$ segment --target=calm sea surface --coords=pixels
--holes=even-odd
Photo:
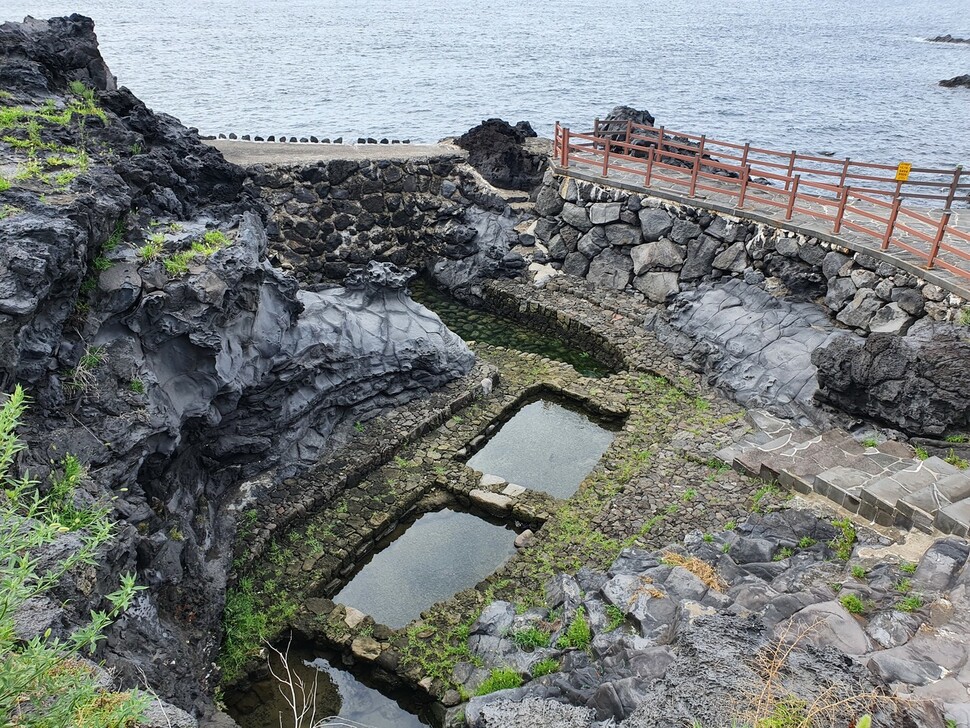
[[[205,133],[396,137],[425,142],[460,133],[487,117],[530,120],[541,134],[549,135],[557,118],[578,131],[619,102],[648,109],[667,127],[735,141],[885,162],[907,159],[922,164],[970,164],[970,90],[939,88],[938,80],[970,72],[970,45],[927,44],[920,39],[945,33],[970,37],[970,0],[643,0],[604,4],[580,0],[449,0],[371,0],[2,0],[0,21],[79,12],[94,17],[104,56],[118,79],[156,110],[168,112]]]

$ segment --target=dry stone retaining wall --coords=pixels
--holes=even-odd
[[[966,301],[954,294],[863,253],[852,253],[826,242],[762,224],[626,191],[548,174],[538,193],[536,203],[537,220],[520,240],[527,245],[534,244],[533,261],[604,287],[636,293],[655,303],[666,303],[681,291],[694,288],[703,282],[735,277],[774,293],[785,293],[800,300],[817,300],[825,305],[839,323],[863,336],[873,333],[902,333],[924,316],[936,321],[956,321]]]
[[[516,240],[512,208],[458,155],[425,160],[377,161],[332,160],[303,165],[250,167],[251,183],[257,185],[272,214],[268,232],[277,261],[307,283],[341,282],[350,270],[374,260],[428,270],[439,285],[461,295],[483,278],[513,275],[526,266],[520,255],[508,252]]]

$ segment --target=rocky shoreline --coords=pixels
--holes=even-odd
[[[455,142],[467,152],[420,159],[346,159],[237,167],[172,117],[154,113],[117,83],[101,57],[91,20],[75,17],[0,25],[3,142],[0,158],[0,386],[29,385],[31,397],[18,465],[46,483],[56,460],[73,453],[87,468],[73,506],[111,508],[116,538],[84,577],[68,579],[23,620],[32,633],[67,637],[129,571],[143,588],[94,654],[116,690],[146,684],[165,702],[149,724],[231,726],[214,699],[217,687],[243,686],[264,668],[263,644],[294,632],[337,651],[376,677],[448,708],[447,722],[472,726],[726,724],[739,715],[730,698],[767,682],[750,658],[796,636],[774,704],[803,705],[838,682],[880,726],[969,724],[966,540],[937,540],[912,570],[893,553],[904,532],[864,533],[857,545],[843,513],[821,511],[818,500],[788,508],[779,489],[731,469],[717,454],[761,434],[741,409],[766,407],[802,423],[879,426],[880,437],[953,438],[970,432],[967,335],[956,325],[967,303],[955,294],[870,256],[743,220],[556,176],[529,124],[488,120]],[[517,554],[482,582],[431,608],[404,629],[391,629],[330,599],[354,567],[398,522],[452,503],[524,529]],[[622,422],[614,441],[572,497],[561,499],[471,470],[465,462],[523,403],[540,396],[561,397]],[[543,356],[461,339],[409,295],[412,268],[465,302],[564,337],[613,371],[598,380]],[[547,645],[524,650],[514,636],[525,631]]]

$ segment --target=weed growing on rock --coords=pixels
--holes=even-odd
[[[11,182],[1,175],[0,176],[0,192],[5,192],[11,188]]]
[[[876,448],[879,444],[879,440],[873,437],[863,439],[862,443],[865,447],[870,448]]]
[[[556,672],[560,669],[560,665],[559,661],[553,658],[547,658],[537,662],[532,666],[530,671],[533,678],[539,678]]]
[[[16,215],[22,212],[21,209],[13,205],[5,204],[0,209],[0,221]]]
[[[711,543],[715,540],[713,534],[709,533],[704,533],[702,536],[702,540],[707,543]]]
[[[624,623],[625,617],[624,612],[614,605],[608,604],[605,609],[608,620],[606,628],[606,632],[610,632],[614,631]]]
[[[141,379],[132,379],[129,383],[129,390],[136,394],[144,394],[145,390],[144,384]]]
[[[775,553],[773,557],[773,561],[780,561],[789,558],[794,554],[794,550],[789,547],[782,547]]]
[[[806,549],[814,546],[817,542],[816,540],[808,536],[805,536],[800,539],[798,543],[798,547],[802,549]]]
[[[853,614],[862,614],[865,608],[864,603],[858,595],[850,593],[841,595],[838,602],[849,612]]]
[[[495,668],[476,691],[476,695],[483,696],[501,690],[511,689],[521,687],[524,681],[521,675],[515,670],[511,668]]]
[[[904,573],[911,574],[915,573],[918,565],[914,562],[901,562],[899,566],[900,571]]]
[[[945,461],[961,470],[964,470],[968,468],[968,461],[958,456],[957,456],[954,449],[950,448],[945,458]]]
[[[896,604],[896,608],[905,612],[913,612],[919,610],[924,604],[924,600],[922,596],[918,594],[914,594],[906,597]]]
[[[694,488],[689,488],[682,494],[681,499],[685,502],[689,502],[694,500],[697,496],[697,490]]]
[[[297,613],[298,607],[286,594],[274,593],[270,582],[265,582],[258,589],[252,578],[243,578],[236,587],[227,590],[223,620],[225,640],[218,660],[225,682],[230,682],[239,675],[246,662],[257,655],[266,640],[274,636],[278,626]],[[265,594],[272,594],[272,598],[262,599]]]
[[[757,490],[753,497],[751,511],[755,513],[762,513],[764,510],[764,501],[770,497],[780,494],[780,490],[777,484],[773,482],[765,485]]]
[[[561,649],[573,648],[584,650],[588,648],[592,640],[592,631],[586,618],[584,608],[581,606],[576,609],[575,616],[566,631],[557,642],[557,646]]]
[[[113,262],[109,259],[102,255],[100,255],[94,259],[93,263],[93,267],[96,271],[101,272],[107,271],[113,266]]]
[[[840,534],[828,544],[835,552],[837,557],[843,561],[848,561],[852,554],[853,548],[857,539],[857,535],[855,527],[849,518],[832,521],[832,525],[840,530]]]
[[[902,594],[908,594],[912,589],[912,582],[910,578],[903,578],[894,584],[894,589],[898,592]]]
[[[970,436],[963,434],[954,434],[952,435],[948,435],[945,439],[946,442],[957,444],[967,443],[970,442]]]
[[[512,640],[521,648],[527,650],[532,650],[536,648],[541,648],[548,647],[550,643],[550,635],[534,626],[526,629],[515,632],[511,635]]]
[[[929,452],[924,448],[920,446],[915,446],[914,450],[916,458],[920,460],[925,460],[930,457]]]
[[[868,572],[866,568],[860,565],[853,565],[851,568],[851,573],[853,577],[859,580],[863,580],[867,578]]]
[[[145,262],[149,262],[158,258],[164,250],[164,236],[160,234],[156,234],[151,236],[145,244],[139,248],[137,253],[139,258]]]
[[[963,308],[960,312],[958,317],[958,321],[961,325],[966,326],[970,326],[970,308]]]
[[[43,497],[28,476],[18,477],[10,471],[23,446],[15,434],[26,405],[26,396],[19,385],[0,408],[0,525],[0,652],[0,723],[35,728],[50,726],[124,726],[137,724],[149,701],[140,694],[102,692],[93,667],[79,658],[84,651],[94,651],[108,625],[129,606],[137,591],[134,575],[123,575],[119,589],[106,597],[108,609],[91,613],[91,620],[64,639],[52,638],[49,630],[25,640],[19,638],[15,617],[29,600],[43,598],[67,574],[79,566],[93,564],[97,553],[112,539],[113,526],[103,510],[83,514],[73,508],[73,490],[84,474],[80,462],[72,456],[66,457],[52,479],[51,493]],[[73,547],[65,551],[53,546],[63,533],[74,530]]]

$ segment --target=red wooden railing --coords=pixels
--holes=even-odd
[[[835,235],[844,228],[875,239],[883,251],[895,247],[919,258],[928,270],[937,267],[963,278],[970,277],[970,209],[959,227],[952,211],[954,201],[970,198],[970,173],[959,166],[951,169],[911,168],[906,179],[897,166],[778,151],[715,140],[709,138],[626,121],[596,121],[592,132],[576,133],[556,122],[553,158],[562,169],[574,165],[592,166],[603,178],[612,173],[626,173],[645,186],[658,182],[685,189],[691,199],[701,190],[737,198],[736,209],[744,209],[746,202],[784,209],[786,221],[798,214],[830,222]],[[909,200],[920,200],[919,206],[904,204]]]

